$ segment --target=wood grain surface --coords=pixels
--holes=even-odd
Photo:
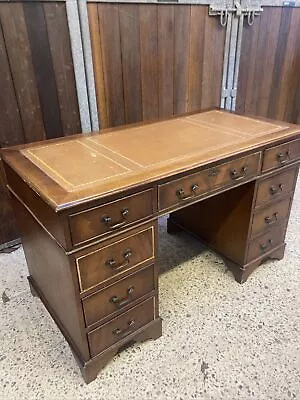
[[[81,128],[69,34],[65,2],[59,1],[1,2],[0,1],[0,85],[2,93],[0,97],[0,147],[4,147],[62,136],[80,132]],[[0,183],[1,222],[0,237],[0,244],[13,240],[18,236],[11,210],[3,187],[4,175]]]
[[[243,113],[263,116],[296,123],[300,122],[300,47],[299,43],[300,21],[300,8],[264,7],[262,14],[257,18],[252,26],[244,25],[240,68],[237,95],[237,111]]]
[[[175,27],[174,26],[174,7],[166,5],[159,7],[158,20],[158,30],[160,33],[158,36],[158,73],[159,77],[158,88],[158,107],[159,117],[166,117],[173,114],[173,98],[174,88],[173,84],[174,78],[174,67],[173,63],[174,57],[174,51],[173,40]]]
[[[121,64],[122,66],[121,49],[119,15],[117,7],[110,5],[107,8],[105,4],[99,4],[98,9],[100,33],[103,41],[101,42],[104,77],[104,83],[106,91],[107,111],[109,125],[121,125],[124,121],[124,113],[123,82]]]
[[[220,101],[222,71],[225,36],[225,30],[219,27],[218,19],[209,17],[207,7],[192,5],[110,4],[88,2],[88,7],[98,107],[100,123],[102,128],[145,120],[150,120],[219,105]]]
[[[119,9],[120,25],[121,47],[123,73],[124,95],[125,119],[126,120],[134,122],[138,121],[142,119],[142,99],[141,76],[141,69],[139,68],[140,50],[140,42],[139,37],[140,33],[139,18],[139,9],[133,5],[129,4],[120,4]]]

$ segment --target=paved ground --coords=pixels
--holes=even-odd
[[[27,284],[25,259],[21,248],[10,254],[0,254],[0,313],[0,399],[10,400],[33,399],[65,400],[89,399],[106,400],[149,399],[180,400],[200,399],[229,400],[241,399],[270,400],[300,399],[300,224],[300,183],[298,186],[288,230],[286,256],[282,261],[269,262],[256,271],[244,285],[238,285],[217,256],[202,248],[196,241],[183,234],[172,236],[165,234],[165,219],[160,220],[160,310],[163,321],[163,335],[160,339],[133,346],[119,355],[106,367],[95,381],[88,385],[84,384],[76,364],[67,344],[38,299],[31,297]]]

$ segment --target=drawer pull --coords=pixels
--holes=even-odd
[[[271,195],[275,195],[279,194],[283,191],[283,187],[285,187],[281,184],[279,184],[276,188],[273,184],[270,188],[270,191]]]
[[[233,180],[240,180],[246,177],[248,169],[248,166],[246,165],[241,168],[240,173],[235,169],[231,169],[230,171],[230,175]]]
[[[122,336],[127,334],[133,329],[135,324],[135,320],[133,319],[128,322],[128,328],[127,328],[123,330],[122,330],[118,328],[117,328],[112,331],[113,335],[119,336],[123,335]]]
[[[116,229],[124,225],[128,222],[127,219],[127,218],[129,214],[129,209],[126,208],[121,211],[121,213],[122,219],[119,221],[115,223],[113,223],[112,218],[108,216],[104,216],[101,221],[111,229]]]
[[[263,254],[264,253],[265,253],[268,248],[272,246],[273,242],[273,240],[271,239],[269,239],[266,244],[260,244],[260,248]]]
[[[265,223],[269,225],[276,223],[278,219],[278,212],[274,212],[272,216],[271,217],[269,216],[265,217]]]
[[[289,161],[291,156],[291,152],[292,151],[288,150],[287,151],[283,153],[281,152],[277,154],[277,159],[279,163],[283,164]]]
[[[130,286],[127,290],[127,296],[121,299],[120,299],[116,296],[111,297],[110,302],[114,304],[120,308],[126,305],[132,301],[132,295],[134,291],[134,286]]]
[[[124,261],[118,264],[114,258],[112,258],[106,261],[105,264],[106,265],[111,268],[111,269],[116,270],[123,268],[129,264],[130,262],[130,258],[132,254],[132,251],[129,249],[125,251],[123,255],[124,259]]]
[[[210,169],[208,173],[209,178],[210,177],[214,177],[216,176],[220,173],[220,169],[219,169],[215,167],[214,167]]]
[[[191,186],[191,190],[192,194],[187,196],[184,196],[184,190],[181,188],[176,191],[176,194],[179,199],[183,201],[189,200],[193,198],[196,194],[197,190],[199,189],[199,185],[198,184],[194,184]]]

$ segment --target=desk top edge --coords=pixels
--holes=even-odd
[[[180,173],[232,157],[245,152],[276,144],[283,140],[294,140],[300,133],[300,126],[283,122],[257,117],[241,116],[237,114],[217,109],[207,111],[191,113],[162,120],[134,124],[103,130],[98,133],[82,134],[40,142],[16,146],[2,150],[1,154],[5,162],[47,203],[57,212],[74,207],[80,204],[94,201],[144,185],[153,183]],[[79,142],[89,158],[91,156],[97,159],[95,168],[87,169],[88,173],[83,173],[83,178],[93,179],[105,164],[114,175],[106,177],[107,172],[103,170],[104,178],[94,185],[88,183],[87,187],[81,187],[82,177],[76,176],[80,171],[72,175],[72,167],[66,167],[67,172],[74,181],[69,182],[63,175],[60,179],[51,169],[51,162],[63,159],[65,157],[54,157],[51,151],[43,156],[50,159],[50,166],[34,154],[35,150],[42,151],[47,147],[51,149],[54,145],[68,143],[73,146]],[[217,132],[213,122],[228,116],[242,126],[249,126],[247,132],[241,128],[237,129],[231,122]],[[162,141],[162,146],[172,139],[173,129],[182,124],[175,136],[178,146],[172,142],[171,149],[166,148],[159,154],[161,144],[157,143],[157,139]],[[147,133],[151,134],[147,138],[153,139],[149,146],[154,145],[152,153],[148,156],[149,150],[142,155],[138,140],[142,138],[140,146],[145,145],[145,137]],[[137,152],[127,143],[126,137],[129,134],[137,140]],[[166,135],[164,131],[155,138],[157,127],[162,128],[165,122],[166,131],[169,131]],[[256,123],[261,125],[266,132],[257,133]],[[185,140],[182,133],[185,129],[192,140]],[[222,134],[223,148],[215,143]],[[198,153],[191,151],[194,143],[198,143]],[[169,159],[164,161],[161,157],[164,153],[169,153]],[[75,181],[79,183],[78,190],[72,190]],[[80,149],[79,158],[84,159]],[[116,182],[110,185],[105,180]],[[183,156],[176,159],[177,153]],[[118,144],[122,137],[124,143]],[[73,151],[79,151],[74,146]],[[154,156],[157,162],[152,162]],[[213,139],[207,139],[210,135]],[[111,158],[116,153],[116,157]]]

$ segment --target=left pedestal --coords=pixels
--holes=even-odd
[[[29,285],[33,295],[38,295],[68,342],[81,370],[84,380],[88,383],[95,379],[100,370],[120,351],[133,342],[159,338],[162,333],[162,324],[158,315],[157,274],[155,262],[155,240],[157,227],[155,222],[142,224],[118,235],[68,253],[54,238],[30,210],[19,198],[13,196],[13,204],[18,222],[29,272]]]

